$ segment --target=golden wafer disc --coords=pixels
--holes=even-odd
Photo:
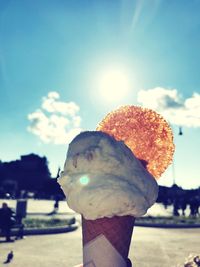
[[[97,130],[105,132],[112,136],[119,141],[123,141],[132,151],[137,158],[140,159],[143,164],[147,169],[154,177],[158,179],[166,169],[172,161],[174,151],[173,134],[171,129],[168,123],[161,115],[150,109],[144,108],[137,106],[124,106],[108,114],[100,123],[97,128]]]

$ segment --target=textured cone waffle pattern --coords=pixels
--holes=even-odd
[[[100,235],[104,235],[120,254],[126,260],[128,256],[130,243],[131,241],[132,233],[135,219],[131,216],[124,216],[120,217],[114,216],[116,217],[108,218],[102,218],[94,220],[87,220],[82,217],[82,221],[83,241],[83,246]]]

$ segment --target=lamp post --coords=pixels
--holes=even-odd
[[[173,185],[176,183],[175,178],[175,163],[173,159],[172,166],[172,173],[173,181]],[[183,135],[183,131],[181,126],[179,126],[179,131],[178,135],[181,136]],[[172,129],[173,131],[173,128]]]
[[[179,135],[183,135],[182,127],[180,125],[179,130]]]

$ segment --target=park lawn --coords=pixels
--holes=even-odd
[[[155,217],[149,216],[143,216],[145,217],[138,218],[136,219],[136,223],[153,224],[159,224],[168,225],[172,224],[179,225],[195,225],[200,224],[200,217],[194,217],[176,216],[165,217],[159,216]]]
[[[69,224],[67,219],[59,219],[55,218],[45,219],[39,219],[27,218],[23,220],[23,221],[25,228],[45,228],[52,227],[67,226]]]

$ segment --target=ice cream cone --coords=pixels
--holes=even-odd
[[[126,266],[132,234],[135,218],[131,216],[115,216],[111,218],[102,218],[94,220],[86,220],[83,216],[82,219],[83,249],[83,260],[84,266],[109,267],[113,266],[117,267]],[[99,265],[98,261],[101,261],[100,265]]]

